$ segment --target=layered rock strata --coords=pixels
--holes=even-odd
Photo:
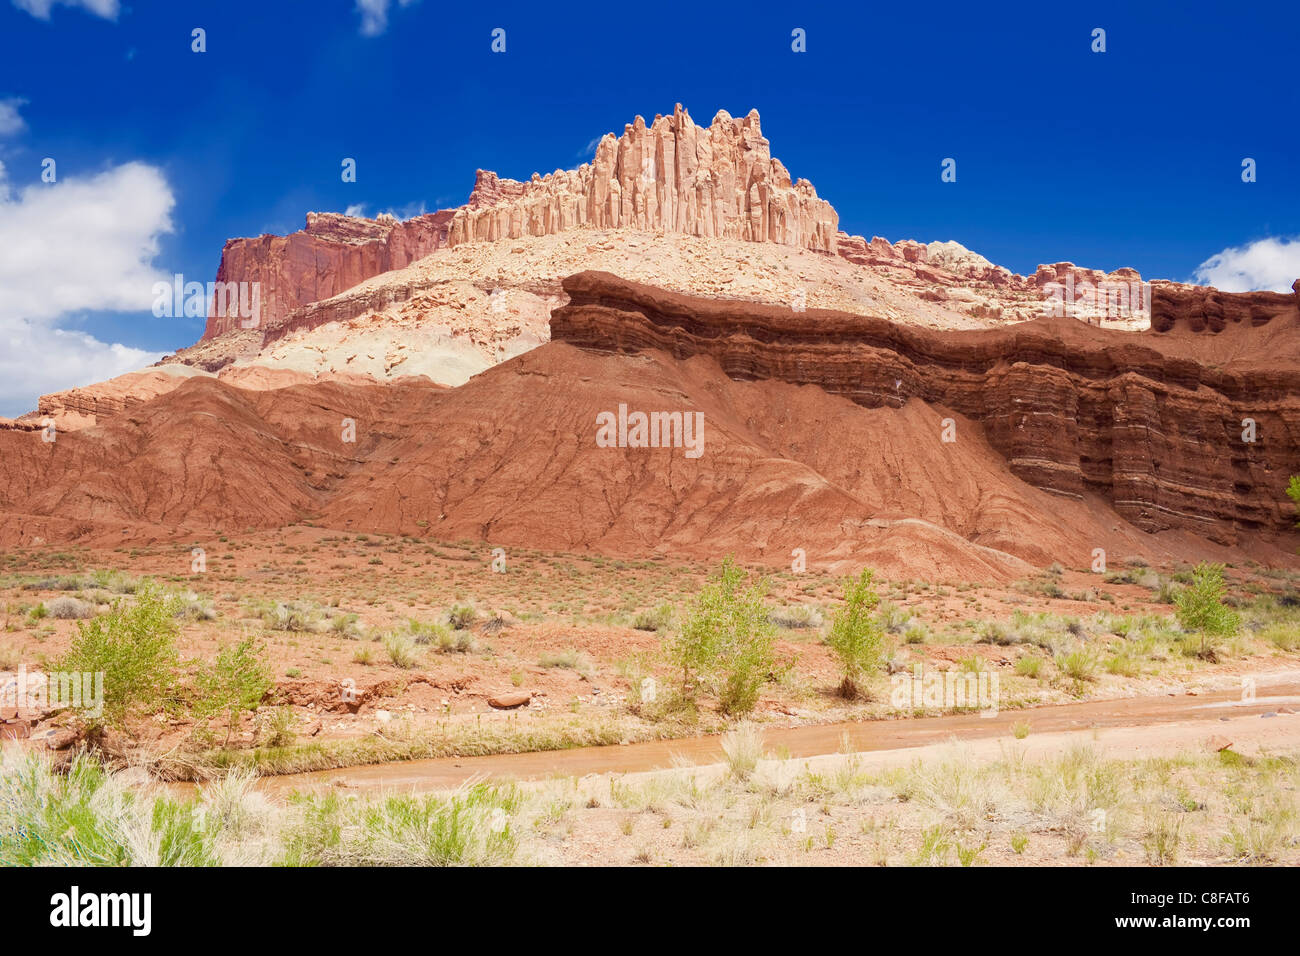
[[[1226,365],[1198,358],[1195,350],[1163,347],[1160,336],[1105,331],[1068,319],[1046,319],[984,331],[938,332],[865,316],[688,297],[624,281],[606,273],[586,272],[564,281],[570,302],[552,315],[552,340],[614,353],[659,349],[679,359],[708,355],[732,378],[814,385],[866,407],[903,407],[913,398],[975,420],[1018,478],[1045,490],[1076,498],[1093,492],[1108,500],[1119,514],[1143,530],[1186,529],[1227,545],[1247,530],[1285,531],[1295,520],[1283,493],[1289,475],[1300,470],[1300,370],[1294,364],[1242,358]],[[1250,313],[1259,297],[1219,295],[1227,314]],[[1296,313],[1293,305],[1276,317],[1294,352]],[[1254,422],[1254,441],[1243,441],[1245,419]],[[941,441],[941,413],[937,413],[932,440]]]

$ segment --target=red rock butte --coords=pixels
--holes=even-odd
[[[756,111],[698,126],[681,107],[601,138],[592,162],[518,183],[480,169],[466,205],[406,220],[309,213],[303,232],[226,242],[217,281],[261,283],[259,326],[242,328],[239,315],[210,315],[202,341],[151,369],[42,398],[38,414],[0,423],[0,543],[147,541],[314,521],[324,527],[626,556],[653,553],[786,564],[794,547],[822,566],[876,565],[889,574],[1008,579],[1054,561],[1086,567],[1094,549],[1160,561],[1239,558],[1294,564],[1297,540],[1286,480],[1300,470],[1300,292],[1232,294],[1173,282],[1151,282],[1143,320],[1107,324],[1092,302],[1074,317],[1043,317],[1053,287],[1140,283],[1133,269],[1104,273],[1057,262],[1020,276],[953,242],[921,242],[845,235],[832,206],[773,157]],[[605,448],[595,442],[596,417],[620,407],[703,413],[707,451],[697,459],[670,448]],[[41,441],[41,417],[58,422],[58,442]],[[356,422],[356,442],[340,442],[341,420]]]

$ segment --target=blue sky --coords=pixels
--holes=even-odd
[[[721,108],[737,116],[756,106],[776,156],[835,205],[846,232],[958,242],[1018,272],[1061,259],[1104,269],[1133,265],[1146,277],[1192,278],[1200,265],[1225,250],[1247,284],[1269,284],[1299,262],[1300,182],[1300,6],[1293,2],[1217,3],[892,4],[468,4],[371,0],[0,0],[0,415],[32,409],[37,393],[106,377],[198,339],[202,319],[156,318],[149,311],[151,279],[176,272],[203,283],[212,279],[226,238],[299,229],[308,210],[419,212],[463,203],[480,166],[516,178],[580,164],[601,134],[682,103],[704,124]],[[357,158],[358,182],[340,181],[341,158]],[[940,161],[957,159],[957,183],[940,182]],[[489,51],[494,27],[506,28],[506,54]],[[207,53],[190,52],[194,27],[206,29]],[[807,53],[790,51],[794,27],[807,30]],[[57,182],[40,182],[45,157],[57,160]],[[1240,180],[1245,157],[1257,161],[1257,182]],[[1106,53],[1090,51],[1096,27],[1106,29]]]

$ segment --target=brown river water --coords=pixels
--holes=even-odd
[[[1153,725],[1182,721],[1257,716],[1282,708],[1300,709],[1300,682],[1288,680],[1270,685],[1261,677],[1254,701],[1243,701],[1240,688],[1179,695],[1089,701],[1000,712],[988,718],[977,714],[840,723],[793,727],[763,727],[764,749],[800,758],[842,752],[845,734],[853,752],[905,749],[939,743],[952,739],[967,740],[1010,735],[1013,725],[1028,722],[1034,734],[1102,728]],[[684,763],[700,765],[722,762],[721,737],[708,736],[554,751],[472,757],[452,757],[360,766],[264,778],[259,784],[265,791],[278,794],[338,785],[365,790],[429,790],[453,788],[471,780],[524,780],[660,770]]]

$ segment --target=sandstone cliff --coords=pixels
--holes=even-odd
[[[618,138],[609,132],[600,141],[593,161],[574,170],[533,176],[527,184],[498,178],[494,173],[479,171],[469,203],[455,212],[448,237],[451,244],[551,234],[579,227],[620,228],[776,243],[827,252],[836,250],[838,215],[806,179],[794,180],[779,160],[773,158],[756,109],[738,120],[719,110],[708,127],[698,127],[680,103],[670,116],[658,115],[649,127],[639,115]]]
[[[372,276],[402,267],[446,245],[452,211],[442,211],[401,221],[388,216],[373,220],[330,213],[308,213],[305,230],[281,237],[269,235],[229,240],[224,246],[216,282],[256,282],[260,284],[260,328],[275,327],[293,310],[339,293]],[[227,314],[217,315],[217,303],[212,303],[203,340],[241,327],[235,300],[228,304]]]
[[[1300,335],[1294,303],[1279,311],[1268,339],[1247,339],[1248,325],[1230,343],[1192,335],[1190,341],[1155,335],[1104,331],[1070,319],[1046,319],[980,332],[938,332],[865,316],[686,297],[589,271],[565,280],[569,304],[553,313],[551,338],[585,348],[621,352],[661,349],[680,360],[707,355],[733,378],[815,385],[868,408],[905,406],[915,398],[978,422],[987,441],[1005,457],[1011,473],[1031,485],[1075,499],[1093,493],[1110,502],[1117,513],[1143,530],[1186,529],[1226,545],[1245,530],[1285,531],[1294,520],[1282,494],[1289,475],[1300,471]],[[1249,314],[1263,296],[1215,294],[1227,312]],[[1257,440],[1244,442],[1242,421],[1256,421]],[[924,441],[940,442],[938,418]]]
[[[1293,294],[1265,292],[1243,293],[1226,293],[1212,287],[1193,286],[1169,282],[1155,282],[1152,288],[1152,328],[1158,331],[1167,331],[1181,325],[1194,332],[1221,332],[1231,324],[1244,323],[1257,326],[1290,315],[1293,320],[1300,297],[1300,280],[1296,280]]]

